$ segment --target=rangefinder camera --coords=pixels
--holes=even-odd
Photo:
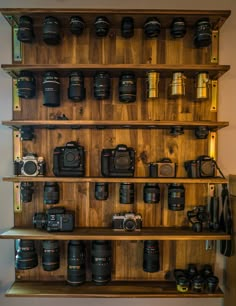
[[[140,231],[142,227],[142,218],[140,214],[136,214],[132,212],[127,212],[129,213],[118,213],[113,215],[112,220],[112,228],[113,230],[130,231]]]

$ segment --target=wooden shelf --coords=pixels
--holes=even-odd
[[[103,228],[96,227],[92,228],[77,228],[72,232],[49,232],[32,228],[13,228],[2,233],[1,232],[0,239],[21,239],[44,240],[55,240],[53,239],[62,240],[119,240],[128,241],[133,240],[137,241],[142,240],[179,240],[184,241],[189,240],[193,241],[206,240],[230,240],[230,235],[220,232],[213,232],[205,231],[198,233],[193,232],[190,228],[176,227],[164,227],[144,228],[140,231],[132,232],[119,231],[115,231],[110,228]]]
[[[205,65],[206,64],[192,65],[185,65],[181,64],[177,65],[161,64],[36,64],[32,65],[28,64],[4,64],[0,67],[15,79],[18,76],[20,71],[25,70],[31,71],[36,75],[42,75],[46,71],[51,71],[49,70],[57,71],[61,77],[67,77],[71,71],[79,70],[83,72],[85,76],[93,76],[96,71],[106,71],[111,73],[111,76],[119,76],[121,72],[128,71],[133,71],[137,76],[141,77],[145,77],[146,72],[151,70],[155,70],[161,73],[161,77],[171,77],[173,72],[181,71],[188,77],[195,77],[196,73],[200,71],[208,71],[210,79],[217,79],[230,69],[230,65],[215,65],[211,64]]]
[[[215,131],[221,128],[227,127],[230,123],[226,122],[199,121],[155,121],[127,120],[123,121],[103,120],[10,120],[8,121],[2,121],[2,124],[17,129],[21,128],[23,126],[32,126],[36,128],[60,129],[69,128],[74,129],[87,128],[92,129],[90,128],[103,129],[107,128],[116,129],[138,129],[136,128],[145,129],[166,129],[170,128],[174,126],[180,126],[187,129],[193,129],[199,126],[207,126],[211,131]]]

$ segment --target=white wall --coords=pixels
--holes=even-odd
[[[220,64],[231,64],[231,70],[224,75],[220,80],[220,91],[219,120],[225,121],[229,121],[230,127],[221,130],[219,134],[219,153],[218,158],[219,164],[225,174],[236,174],[236,163],[235,159],[236,143],[234,139],[236,128],[236,104],[233,99],[235,94],[234,89],[234,83],[236,86],[236,60],[235,56],[236,44],[235,34],[236,22],[236,0],[230,0],[167,0],[163,1],[151,0],[140,1],[134,0],[98,0],[94,1],[90,0],[85,1],[81,0],[33,0],[29,1],[25,0],[0,0],[0,7],[18,8],[22,7],[36,7],[41,8],[54,7],[69,8],[67,7],[86,8],[128,8],[145,9],[149,8],[162,9],[228,9],[232,10],[231,16],[221,30],[220,51]],[[62,306],[66,303],[70,305],[82,305],[85,303],[90,306],[111,305],[117,306],[123,303],[127,303],[131,306],[144,305],[149,306],[160,305],[164,306],[171,305],[182,306],[191,304],[191,306],[208,304],[208,306],[217,306],[223,303],[221,299],[209,299],[205,300],[201,299],[192,300],[186,299],[122,299],[63,299],[7,298],[4,297],[4,292],[14,280],[14,254],[13,241],[8,241],[0,240],[0,306],[16,306],[23,305],[27,306],[54,305]],[[0,232],[13,225],[12,183],[2,183],[0,180]],[[0,177],[6,176],[12,173],[12,149],[11,130],[0,125]],[[7,120],[12,118],[11,99],[11,80],[4,72],[0,71],[0,120]],[[6,21],[0,16],[0,63],[11,63],[11,47],[10,28]],[[223,258],[219,258],[219,266],[223,267]]]

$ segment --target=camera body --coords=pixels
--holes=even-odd
[[[201,155],[203,156],[199,156],[196,160],[190,160],[185,162],[184,165],[185,169],[187,172],[188,177],[193,178],[209,177],[213,177],[215,176],[216,168],[216,164],[214,160],[210,157],[206,155]]]
[[[35,228],[40,229],[45,229],[49,232],[66,232],[73,231],[74,227],[74,214],[75,213],[71,212],[66,213],[66,211],[64,207],[59,207],[57,208],[53,207],[53,208],[48,209],[46,213],[35,213],[33,219],[33,223]]]
[[[55,148],[53,154],[53,172],[55,176],[70,177],[81,177],[85,175],[85,156],[84,147],[79,145],[76,142],[72,141],[66,144],[66,146],[58,147]]]
[[[134,149],[123,144],[119,144],[116,148],[112,149],[103,149],[101,155],[101,171],[103,176],[106,177],[132,177],[134,176],[135,164],[135,153]]]
[[[18,176],[18,175],[27,176],[37,176],[41,175],[41,176],[45,175],[46,171],[46,166],[45,161],[43,157],[38,157],[37,154],[33,153],[29,153],[25,156],[21,158],[17,158],[14,162],[14,174]]]
[[[163,158],[159,161],[154,163],[150,163],[149,166],[149,177],[176,177],[176,164],[171,161],[171,159],[167,158]]]
[[[142,227],[142,217],[140,214],[136,214],[132,212],[127,212],[129,213],[118,213],[113,215],[112,220],[112,228],[113,230],[128,231],[140,231]]]

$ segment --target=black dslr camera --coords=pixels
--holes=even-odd
[[[103,176],[108,177],[132,177],[134,176],[135,164],[135,153],[134,149],[123,144],[119,144],[116,148],[112,149],[103,149],[101,155],[101,171]]]
[[[193,178],[209,177],[213,177],[215,176],[216,168],[216,163],[214,159],[208,156],[204,155],[203,156],[199,156],[196,160],[190,160],[185,162],[184,165],[185,169],[187,172],[188,177]]]
[[[14,162],[14,173],[15,175],[32,176],[36,176],[41,175],[41,176],[45,175],[46,169],[46,165],[43,157],[38,157],[37,154],[33,153],[29,153],[21,159],[19,158],[17,158]]]
[[[130,213],[118,213],[113,215],[112,220],[112,228],[113,230],[130,231],[140,231],[142,227],[142,217],[140,214],[136,214],[132,212],[128,212]]]
[[[196,206],[193,210],[187,212],[187,216],[189,221],[192,225],[192,228],[194,232],[201,232],[203,227],[204,222],[205,223],[209,224],[210,218],[209,214],[207,210],[207,207],[202,205],[198,205],[200,206]]]
[[[66,146],[61,147],[57,147],[54,149],[53,156],[53,172],[55,176],[70,177],[81,177],[85,175],[85,156],[84,147],[79,145],[76,142],[72,141],[66,144]]]
[[[40,229],[45,229],[49,232],[63,232],[72,231],[74,228],[74,212],[68,212],[67,214],[64,207],[59,207],[57,208],[52,208],[48,209],[46,213],[35,213],[33,219],[33,224],[35,228]]]
[[[171,161],[171,159],[167,158],[163,158],[159,161],[154,163],[150,163],[149,166],[149,177],[176,177],[176,164]]]

